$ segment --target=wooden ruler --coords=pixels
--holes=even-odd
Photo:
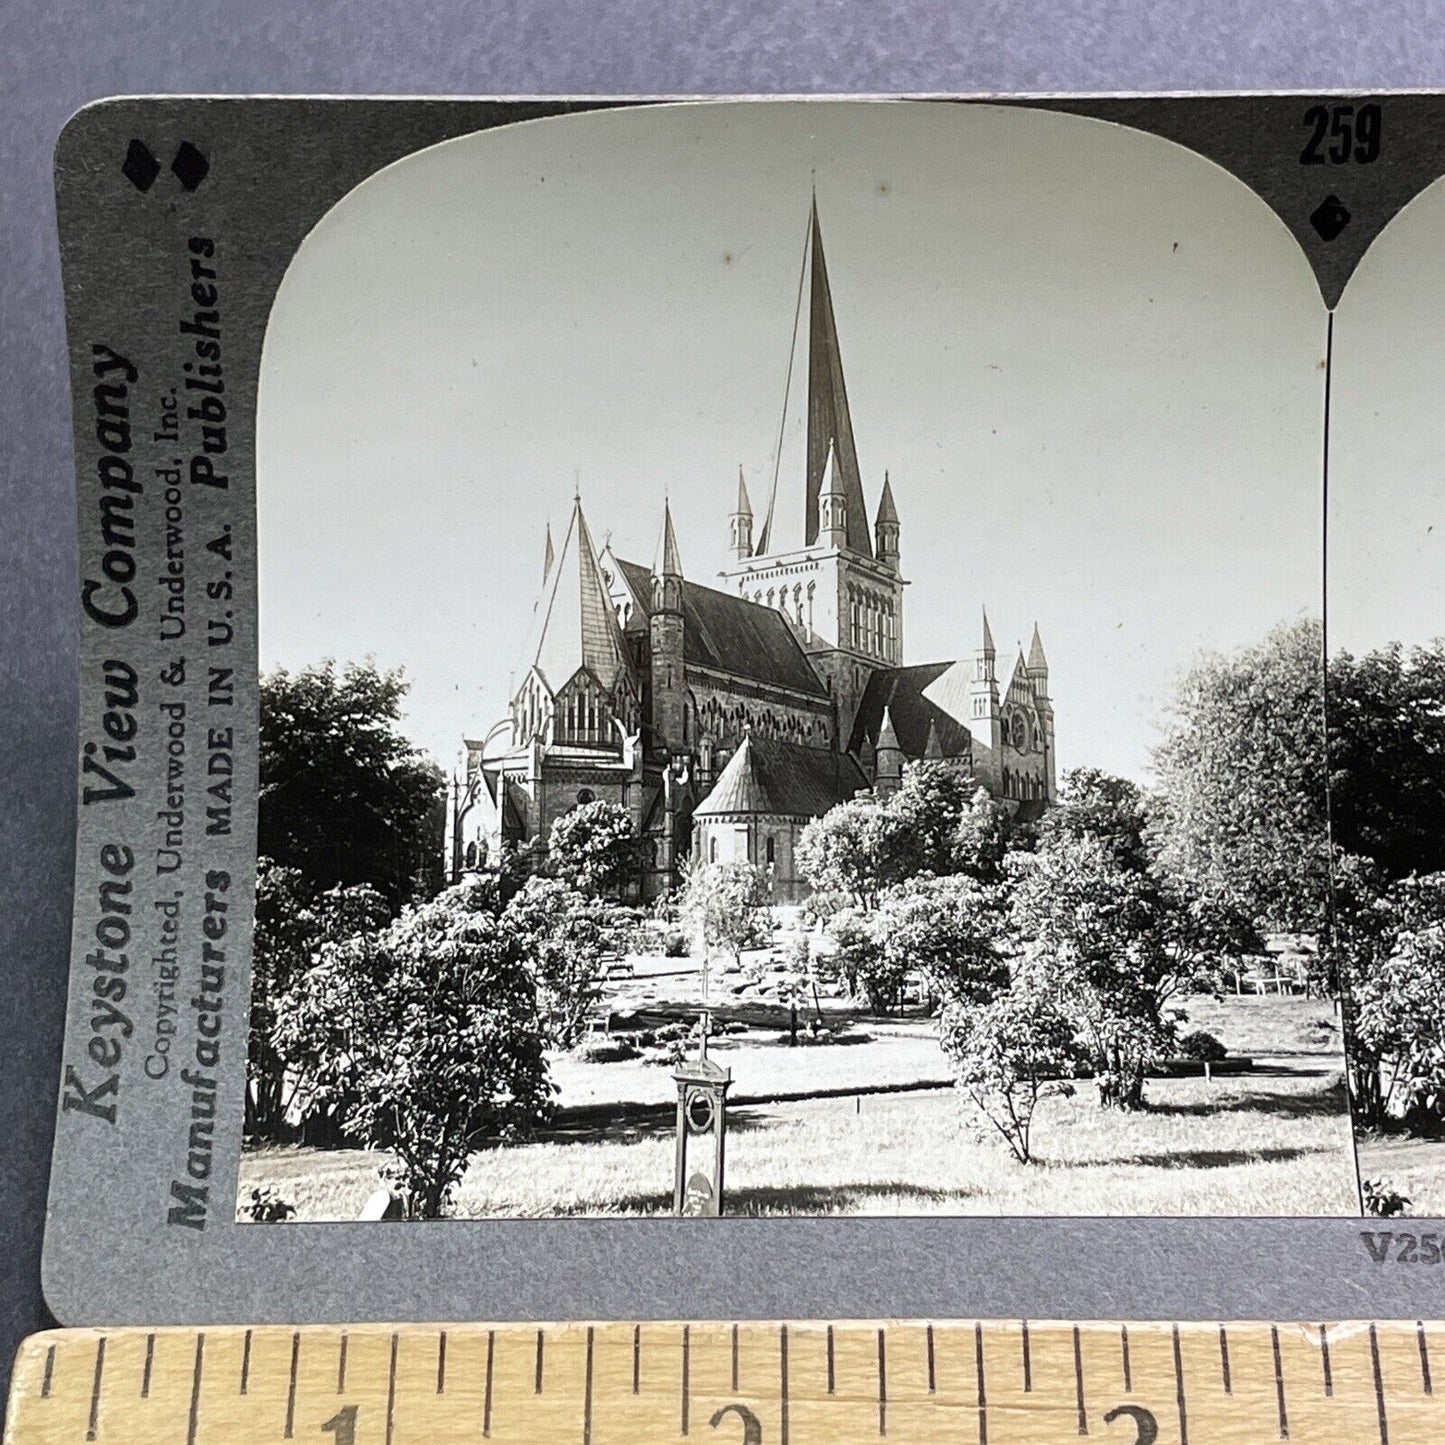
[[[1331,1324],[954,1321],[591,1324],[63,1330],[33,1336],[22,1348],[14,1371],[5,1445],[270,1445],[291,1440],[319,1445],[644,1445],[648,1442],[715,1442],[719,1445],[1054,1445],[1086,1438],[1122,1445],[1438,1445],[1445,1440],[1445,1322],[1355,1322]]]

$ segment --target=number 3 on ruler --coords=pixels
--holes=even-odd
[[[358,1407],[354,1405],[347,1405],[320,1426],[323,1432],[333,1434],[335,1438],[335,1445],[355,1445],[356,1422]]]
[[[1301,165],[1345,164],[1352,160],[1365,165],[1378,159],[1381,147],[1382,114],[1378,104],[1368,103],[1357,107],[1348,104],[1311,106],[1304,114],[1303,124],[1311,130],[1310,137],[1300,156]]]

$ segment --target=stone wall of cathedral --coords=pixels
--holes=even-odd
[[[688,674],[698,741],[729,749],[735,748],[747,731],[760,738],[775,739],[822,749],[834,747],[833,709],[824,699],[814,703],[693,669]]]

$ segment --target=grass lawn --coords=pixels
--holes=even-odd
[[[1020,1166],[1002,1146],[969,1130],[962,1099],[951,1090],[740,1107],[730,1112],[726,1195],[729,1212],[754,1215],[969,1214],[998,1215],[1351,1215],[1360,1212],[1343,1082],[1324,1059],[1293,1070],[1206,1082],[1200,1078],[1150,1081],[1150,1110],[1132,1116],[1098,1109],[1088,1083],[1071,1099],[1048,1099],[1034,1120],[1036,1163]],[[607,1129],[566,1142],[543,1142],[475,1155],[455,1202],[463,1217],[667,1214],[670,1210],[674,1142],[670,1122]],[[353,1220],[376,1184],[380,1156],[372,1152],[271,1148],[243,1156],[240,1195],[267,1183],[297,1207],[298,1220]]]

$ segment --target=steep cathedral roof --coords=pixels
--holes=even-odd
[[[737,596],[683,580],[684,664],[729,674],[816,697],[827,697],[827,691],[787,622],[778,611]],[[618,558],[617,563],[638,603],[638,626],[645,625],[650,609],[650,569]]]
[[[957,717],[931,700],[931,685],[957,665],[951,662],[940,662],[873,672],[866,684],[848,744],[848,752],[860,756],[868,746],[876,748],[885,714],[891,717],[898,745],[910,760],[927,754],[930,731],[935,730],[939,749],[944,757],[966,756],[971,750],[971,735],[962,718],[967,716],[966,710]]]
[[[695,810],[694,817],[737,815],[766,815],[799,818],[817,817],[869,785],[854,759],[833,752],[775,740],[758,739],[746,735],[704,802]]]
[[[553,693],[562,688],[580,668],[586,667],[610,691],[622,673],[630,670],[626,647],[597,560],[596,553],[579,499],[575,503],[564,540],[545,580],[522,664],[524,670],[535,667]]]

